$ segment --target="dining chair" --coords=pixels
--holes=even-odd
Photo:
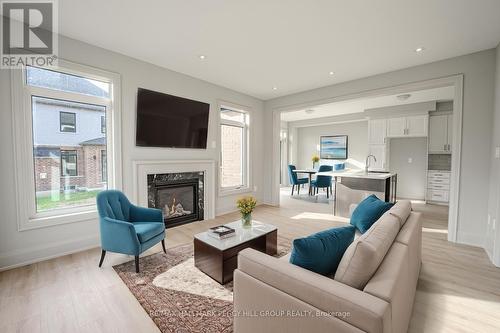
[[[318,194],[319,187],[320,188],[326,189],[327,195],[327,199],[331,193],[333,196],[332,182],[332,177],[330,176],[326,176],[320,175],[316,177],[316,179],[311,182],[311,184],[313,188],[313,192],[314,194]],[[319,169],[318,168],[318,172],[324,172],[333,171],[333,166],[327,165],[321,165]]]
[[[293,197],[295,185],[296,187],[297,185],[297,194],[300,195],[300,186],[309,182],[308,178],[298,178],[296,172],[293,171],[297,169],[295,165],[288,165],[288,170],[289,174],[290,182],[292,185],[292,189],[291,194]]]

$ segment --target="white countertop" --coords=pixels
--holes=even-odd
[[[367,174],[364,170],[358,169],[347,169],[343,170],[324,172],[320,172],[316,173],[317,176],[321,176],[344,177],[356,178],[373,179],[378,179],[383,180],[391,177],[397,174],[389,172],[384,173],[376,172],[370,172],[370,170]]]
[[[209,236],[207,232],[203,232],[195,235],[194,237],[199,240],[222,251],[241,244],[250,240],[271,232],[278,229],[273,225],[267,224],[253,220],[251,227],[246,228],[242,226],[242,223],[239,219],[238,221],[232,222],[224,225],[235,229],[235,235],[228,238],[222,239],[220,240],[213,237]]]

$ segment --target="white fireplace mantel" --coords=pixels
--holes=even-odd
[[[215,218],[215,161],[211,160],[135,160],[131,163],[133,164],[134,202],[141,206],[148,207],[148,194],[147,175],[152,174],[172,173],[193,172],[204,172],[204,220]]]

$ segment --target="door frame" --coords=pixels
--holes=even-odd
[[[456,242],[457,238],[459,222],[458,215],[458,208],[460,192],[460,171],[462,136],[463,108],[463,74],[458,74],[445,77],[415,82],[388,87],[354,93],[341,96],[320,99],[276,108],[272,110],[273,123],[272,138],[273,153],[272,158],[272,169],[271,180],[272,184],[271,193],[271,204],[277,206],[280,204],[280,186],[279,182],[280,162],[279,152],[281,123],[281,114],[287,112],[295,111],[299,109],[311,107],[319,105],[361,98],[374,97],[404,93],[408,91],[423,90],[449,86],[453,86],[455,90],[453,113],[453,135],[452,158],[449,209],[448,226],[448,241]]]

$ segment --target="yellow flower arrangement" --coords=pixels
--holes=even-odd
[[[312,161],[313,163],[317,163],[321,160],[320,159],[318,155],[313,155],[312,157]]]
[[[246,215],[252,213],[253,209],[256,207],[257,201],[254,197],[250,196],[246,196],[246,197],[239,198],[237,201],[237,206],[240,211],[242,215]]]

